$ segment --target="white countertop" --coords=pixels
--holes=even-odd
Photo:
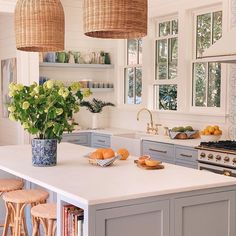
[[[136,132],[134,131],[124,129],[114,128],[102,128],[100,129],[78,129],[73,131],[72,133],[82,133],[86,132],[102,134],[109,135],[116,135],[129,133]],[[69,134],[66,132],[64,132],[64,134]]]
[[[87,159],[83,156],[93,150],[90,148],[66,143],[58,144],[58,165],[54,167],[33,167],[31,163],[31,148],[29,145],[15,146],[4,146],[0,147],[0,169],[56,192],[74,200],[90,205],[125,200],[176,193],[195,190],[226,186],[236,185],[236,178],[228,177],[169,164],[165,164],[165,170],[148,170],[139,169],[133,162],[133,157],[126,161],[117,161],[114,166],[103,168],[89,164]]]
[[[134,133],[138,134],[139,137],[140,135],[140,140],[144,140],[160,142],[178,145],[186,146],[191,147],[195,147],[199,145],[202,140],[200,138],[198,139],[189,139],[185,140],[175,139],[171,139],[167,136],[161,135],[154,135],[146,134],[145,132],[130,130],[115,128],[105,128],[103,129],[98,129],[92,130],[94,129],[87,129],[75,130],[71,133],[82,133],[87,132],[100,134],[111,135],[111,136],[115,135],[126,134],[130,134]],[[66,131],[65,134],[67,134]]]

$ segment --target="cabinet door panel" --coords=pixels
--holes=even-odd
[[[175,149],[175,156],[176,160],[180,160],[188,162],[196,163],[197,161],[197,154],[198,152],[192,148],[182,147],[177,146]]]
[[[175,236],[236,236],[235,227],[235,209],[235,197],[236,197],[234,192],[226,192],[224,193],[220,193],[205,195],[183,198],[175,200]]]
[[[93,134],[92,137],[92,147],[98,148],[101,147],[107,148],[110,147],[110,135],[103,135],[97,134]]]
[[[151,157],[165,162],[174,163],[174,145],[170,144],[166,144],[162,143],[147,141],[143,141],[143,154],[146,155],[150,155]]]
[[[159,202],[145,204],[137,205],[122,207],[111,209],[98,211],[96,214],[96,236],[133,236],[169,236],[169,201],[163,201]]]
[[[62,142],[67,142],[80,145],[89,146],[90,146],[90,133],[74,133],[72,134],[64,134],[63,137]]]

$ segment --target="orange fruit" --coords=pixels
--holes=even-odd
[[[154,167],[158,166],[159,162],[155,160],[151,159],[145,159],[145,164],[150,167]]]
[[[215,130],[214,135],[221,135],[223,133],[219,130]]]
[[[210,135],[211,133],[209,131],[205,131],[205,134],[203,135]]]
[[[94,151],[96,152],[94,152],[90,154],[90,158],[95,159],[103,159],[103,154],[100,152]]]
[[[114,151],[112,149],[108,148],[109,149],[105,149],[103,152],[103,158],[105,159],[109,159],[114,157],[115,155]]]
[[[140,156],[138,160],[138,163],[142,165],[143,164],[145,164],[145,160],[148,159],[150,159],[150,156],[148,155],[142,155],[144,156]]]
[[[215,125],[214,128],[215,130],[219,130],[219,126],[217,125]]]
[[[126,160],[129,156],[129,151],[126,149],[120,149],[116,152],[120,155],[121,155],[121,156],[120,160]]]
[[[208,129],[209,133],[214,134],[215,129],[213,128],[215,127],[209,127]]]

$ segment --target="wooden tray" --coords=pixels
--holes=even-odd
[[[137,164],[137,165],[139,168],[147,170],[151,170],[164,169],[164,165],[161,164],[161,163],[154,167],[147,166],[146,164],[140,164],[137,159],[136,161],[135,159],[134,163]]]

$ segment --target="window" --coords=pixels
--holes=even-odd
[[[142,40],[140,39],[131,39],[127,40],[127,59],[126,57],[127,64],[125,68],[125,81],[124,85],[125,89],[125,95],[124,100],[125,104],[141,104],[142,100]]]
[[[193,69],[192,104],[193,107],[214,107],[218,108],[221,107],[221,75],[222,71],[221,64],[219,63],[206,62],[201,60],[201,56],[205,49],[209,48],[209,47],[222,37],[222,11],[213,11],[201,14],[197,14],[195,17],[195,43],[195,53],[193,64]]]
[[[173,19],[157,22],[157,33],[156,44],[155,71],[155,82],[153,86],[154,88],[154,109],[163,110],[177,110],[177,88],[178,66],[178,20],[174,18]]]

